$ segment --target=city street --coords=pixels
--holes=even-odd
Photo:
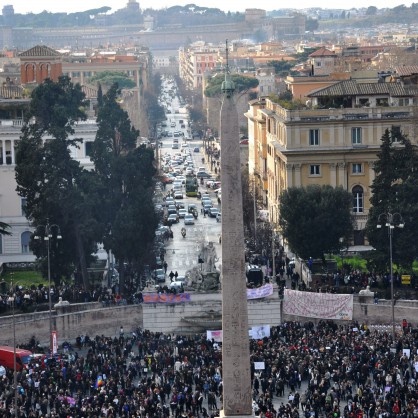
[[[206,217],[201,212],[201,200],[196,197],[187,197],[185,191],[185,184],[182,188],[184,208],[187,210],[189,204],[196,204],[198,211],[198,217],[193,225],[185,225],[183,219],[172,225],[173,239],[167,240],[165,259],[168,265],[166,280],[166,284],[170,283],[168,273],[177,271],[179,276],[184,276],[188,270],[198,265],[198,257],[201,245],[213,241],[219,259],[216,264],[218,270],[221,262],[221,246],[219,242],[221,231],[221,223],[217,222],[216,218]],[[166,113],[166,126],[161,129],[170,135],[160,138],[159,159],[160,165],[165,155],[170,155],[172,159],[177,154],[190,154],[194,165],[195,174],[200,167],[205,167],[207,173],[211,173],[209,164],[202,162],[204,158],[203,149],[203,141],[199,139],[192,139],[192,134],[189,125],[188,113],[183,112],[178,94],[173,97],[164,93],[165,90],[171,90],[173,85],[163,80],[161,103],[172,113]],[[221,209],[214,190],[206,187],[206,178],[203,185],[198,181],[200,193],[208,193],[213,202],[213,206]],[[179,149],[172,149],[175,131],[183,133],[178,138]],[[167,194],[172,188],[172,184],[167,184],[163,193]],[[181,230],[184,226],[186,230],[186,237],[182,237]],[[194,151],[198,146],[199,152]],[[178,108],[180,113],[175,113]]]
[[[219,239],[221,232],[221,223],[217,222],[215,218],[206,217],[200,212],[201,204],[200,200],[195,197],[187,197],[184,192],[184,205],[187,210],[188,204],[193,203],[197,205],[199,213],[198,219],[195,221],[195,225],[184,225],[182,218],[178,224],[172,224],[173,239],[168,240],[165,258],[168,265],[168,274],[170,270],[177,271],[180,276],[185,275],[186,271],[190,269],[198,264],[198,256],[201,244],[211,241],[214,243],[219,260],[215,265],[219,266],[221,257],[221,246],[219,243]],[[214,191],[203,186],[199,185],[199,190],[202,194],[207,191],[214,202],[214,206],[220,208]],[[196,167],[202,166],[201,160],[203,156],[201,152],[197,153],[191,153]],[[171,150],[171,142],[169,138],[163,141],[162,152],[168,151],[173,153],[178,150]],[[189,149],[201,145],[201,141],[190,141]],[[180,232],[182,227],[186,227],[186,238],[182,237]],[[167,185],[166,191],[171,190],[171,185]]]

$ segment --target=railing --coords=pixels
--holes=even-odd
[[[7,119],[5,120],[0,120],[0,127],[12,127],[21,128],[23,125],[23,119]]]
[[[341,108],[313,109],[309,108],[294,110],[288,110],[268,99],[266,101],[266,108],[274,112],[281,120],[288,121],[311,122],[318,122],[330,120],[345,120],[400,119],[405,119],[410,118],[413,114],[413,106],[407,106],[373,107],[357,107]]]

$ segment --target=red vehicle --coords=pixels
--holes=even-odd
[[[14,348],[9,346],[0,346],[0,364],[6,368],[10,369],[14,369]],[[16,348],[16,369],[21,370],[27,367],[31,359],[32,352],[28,350],[20,349]]]

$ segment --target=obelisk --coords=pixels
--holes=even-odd
[[[226,53],[227,61],[225,76],[225,80],[222,85],[223,99],[220,118],[222,199],[222,265],[221,269],[222,287],[222,326],[223,332],[222,355],[223,406],[221,417],[245,417],[252,416],[252,400],[247,306],[244,238],[241,173],[238,116],[233,94],[235,88],[229,74],[228,57],[228,42]]]

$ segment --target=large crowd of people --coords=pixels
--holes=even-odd
[[[51,416],[57,418],[80,417],[130,417],[153,418],[186,417],[217,417],[222,404],[222,369],[221,344],[206,339],[206,335],[182,336],[168,335],[139,330],[127,334],[121,326],[120,335],[113,337],[97,336],[93,337],[81,336],[71,345],[67,343],[59,356],[52,358],[40,356],[33,360],[28,369],[17,372],[17,414],[18,418]],[[418,386],[417,381],[418,359],[418,331],[407,324],[393,340],[391,333],[374,331],[355,323],[341,325],[320,320],[319,324],[290,322],[271,328],[270,337],[250,342],[254,415],[267,418],[326,417],[412,418],[418,416]],[[0,417],[14,417],[15,391],[13,385],[13,370],[9,370],[0,380]],[[255,368],[255,363],[264,365],[261,371]]]

